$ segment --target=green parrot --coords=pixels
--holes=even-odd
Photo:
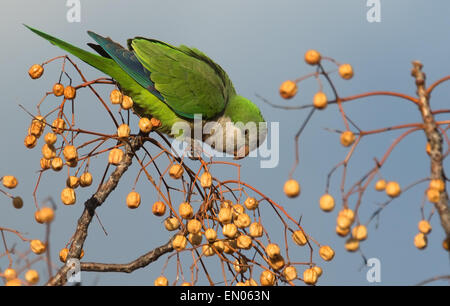
[[[217,151],[234,155],[236,159],[244,157],[264,142],[267,134],[267,125],[258,107],[249,100],[237,94],[229,77],[221,67],[199,50],[182,45],[175,47],[161,41],[140,37],[127,40],[128,50],[110,39],[88,31],[89,36],[93,38],[97,44],[88,43],[99,55],[88,52],[26,25],[28,29],[57,46],[113,78],[123,93],[131,97],[134,102],[133,110],[140,116],[158,118],[162,123],[158,130],[165,134],[188,142],[198,140],[209,145]],[[194,122],[201,123],[201,133],[194,133]]]

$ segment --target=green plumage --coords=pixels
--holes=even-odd
[[[250,101],[236,94],[235,90],[225,71],[202,52],[196,49],[183,46],[175,47],[160,41],[138,37],[128,40],[129,51],[108,38],[103,37],[92,32],[87,32],[100,45],[94,47],[102,56],[88,52],[49,35],[33,28],[27,26],[30,30],[57,46],[74,55],[90,65],[110,76],[117,82],[124,93],[132,97],[135,111],[142,116],[156,117],[161,120],[162,124],[159,131],[170,134],[173,123],[182,121],[192,125],[195,114],[201,114],[204,122],[212,120],[238,122],[264,122],[259,109]]]

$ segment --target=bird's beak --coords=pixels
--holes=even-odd
[[[250,152],[250,149],[248,145],[245,145],[241,147],[240,146],[239,150],[235,151],[235,155],[234,160],[238,160],[242,159],[247,156]]]

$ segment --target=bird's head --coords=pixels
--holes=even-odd
[[[265,140],[267,136],[267,125],[258,107],[249,100],[241,96],[235,95],[229,101],[223,115],[218,119],[219,128],[213,128],[212,133],[205,141],[215,149],[235,156],[235,159],[240,159],[245,157],[252,151],[259,147]]]

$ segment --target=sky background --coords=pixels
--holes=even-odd
[[[15,210],[5,196],[1,199],[0,225],[28,233],[27,237],[44,239],[45,228],[34,221],[32,194],[39,168],[40,145],[31,151],[24,148],[23,141],[30,119],[19,104],[34,112],[36,103],[58,78],[60,64],[49,65],[42,79],[33,82],[26,73],[31,65],[65,53],[39,38],[21,25],[26,23],[81,47],[91,40],[85,31],[92,30],[122,43],[134,36],[152,37],[176,45],[183,44],[196,47],[206,53],[226,70],[240,94],[254,100],[268,122],[280,122],[280,164],[274,169],[261,169],[258,158],[242,159],[242,179],[264,192],[297,218],[302,215],[302,224],[306,231],[321,243],[331,245],[336,251],[335,260],[325,263],[316,255],[315,261],[324,269],[319,285],[368,285],[361,255],[345,252],[343,239],[335,235],[335,221],[337,210],[327,215],[318,208],[318,200],[324,192],[327,172],[344,157],[347,150],[339,145],[339,136],[323,128],[345,129],[335,105],[315,114],[302,136],[300,146],[301,162],[294,175],[301,185],[303,194],[294,200],[288,199],[281,191],[294,159],[293,138],[308,112],[273,109],[256,98],[257,93],[277,104],[293,105],[310,104],[318,84],[312,80],[301,83],[296,98],[285,102],[278,96],[278,87],[284,80],[297,78],[314,70],[303,61],[304,51],[313,48],[319,50],[322,54],[353,65],[356,74],[351,81],[344,81],[333,75],[339,93],[344,96],[376,90],[389,90],[415,95],[414,79],[410,76],[411,60],[422,60],[429,82],[450,74],[449,54],[450,44],[448,37],[450,3],[444,0],[426,1],[411,0],[381,1],[381,23],[369,23],[366,19],[366,1],[288,1],[236,0],[220,1],[202,0],[180,1],[81,1],[81,23],[67,23],[65,1],[2,1],[0,24],[0,60],[1,74],[0,133],[2,140],[0,152],[0,175],[12,174],[18,177],[20,183],[14,193],[22,196],[25,202],[23,210]],[[373,222],[368,226],[369,238],[361,247],[367,258],[378,258],[381,262],[381,285],[413,285],[427,278],[450,273],[449,255],[442,250],[441,243],[444,235],[436,214],[431,221],[433,228],[427,249],[419,252],[414,246],[412,237],[416,236],[425,183],[404,194],[382,212],[378,229]],[[91,225],[85,247],[85,261],[125,263],[166,242],[169,237],[162,224],[162,219],[151,215],[151,206],[156,197],[154,190],[142,180],[136,189],[143,195],[143,204],[136,210],[129,210],[124,203],[133,183],[137,169],[133,167],[123,178],[120,184],[108,200],[97,212],[108,233],[106,237],[95,219]],[[363,129],[368,130],[393,125],[418,122],[421,116],[412,103],[388,97],[375,97],[344,104],[345,112]],[[37,194],[40,202],[52,195],[58,206],[52,228],[51,251],[58,267],[57,254],[70,238],[83,208],[82,203],[95,191],[94,187],[77,191],[77,205],[64,207],[59,200],[60,191],[64,186],[66,171],[45,176]],[[392,154],[380,173],[388,180],[397,180],[403,187],[429,175],[429,160],[425,152],[426,139],[423,133],[417,132],[403,141]],[[401,132],[397,131],[365,138],[350,162],[347,185],[351,184],[373,166],[373,157],[379,158]],[[160,274],[165,258],[131,274],[110,273],[106,274],[82,273],[82,281],[86,284],[119,285],[149,285]],[[80,127],[112,132],[112,123],[86,90],[76,100]],[[387,196],[368,187],[359,215],[363,223]],[[445,84],[434,91],[432,99],[432,108],[448,108],[449,85]],[[281,223],[267,217],[266,222],[274,236],[282,239]],[[76,60],[89,80],[103,75],[87,65]],[[309,252],[299,248],[291,251],[291,257],[306,262]],[[218,167],[214,174],[223,179],[235,178],[235,172]],[[332,182],[330,193],[339,200],[340,171]],[[97,184],[104,167],[104,159],[94,163],[93,171]],[[171,283],[175,278],[172,260],[165,274]],[[212,270],[220,270],[220,265],[212,259],[209,263]],[[46,278],[46,267],[36,266],[42,277]],[[6,238],[11,245],[16,239],[9,234]],[[107,90],[100,86],[99,90],[106,98]],[[55,106],[58,100],[49,98],[48,102]],[[0,258],[0,269],[8,263]],[[425,203],[426,212],[430,212],[431,204]],[[183,266],[187,274],[191,262]],[[24,249],[28,246],[19,243],[18,247]],[[445,286],[449,282],[434,282]]]

